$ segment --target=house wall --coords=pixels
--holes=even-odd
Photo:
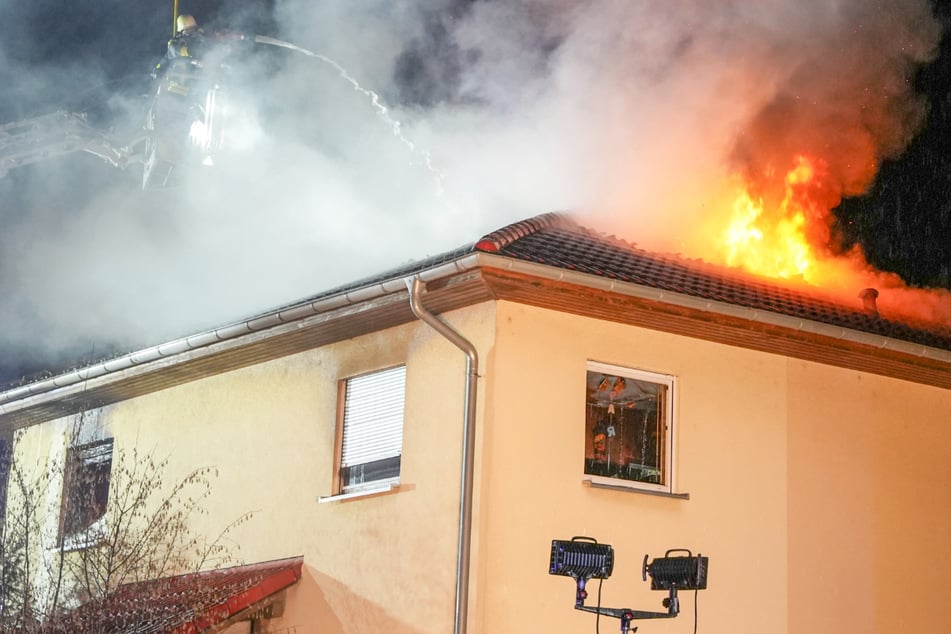
[[[551,540],[586,535],[615,546],[614,575],[603,583],[602,605],[663,612],[664,593],[651,592],[640,576],[644,554],[657,556],[672,548],[686,548],[710,557],[710,587],[699,595],[702,632],[784,632],[787,619],[787,557],[785,359],[598,320],[577,317],[510,303],[500,303],[494,360],[487,374],[484,455],[480,524],[481,566],[477,632],[516,631],[575,632],[593,629],[595,616],[574,610],[574,583],[568,578],[547,575]],[[675,390],[677,462],[674,491],[690,494],[689,500],[583,486],[584,392],[587,359],[674,375],[678,380]],[[644,621],[642,632],[684,631],[684,619],[692,619],[693,592],[682,597],[683,614],[678,620]],[[750,600],[752,578],[768,581],[769,590]],[[616,629],[618,621],[601,619],[602,632]],[[597,584],[592,581],[588,605],[597,605]]]
[[[42,571],[51,566],[59,532],[60,492],[62,488],[63,470],[66,448],[65,439],[67,430],[75,424],[71,417],[22,431],[15,442],[11,475],[8,483],[7,530],[12,530],[22,539],[24,531],[30,533],[26,538],[26,548],[32,570]],[[59,603],[59,594],[53,600],[55,594],[50,576],[41,573],[32,580],[33,608],[44,613],[53,602]]]
[[[250,562],[302,554],[305,558],[304,579],[291,591],[284,616],[270,624],[270,629],[295,628],[294,632],[327,634],[384,631],[399,633],[444,632],[452,629],[465,361],[461,352],[420,321],[415,323],[204,380],[122,404],[114,413],[136,431],[140,442],[153,441],[171,454],[178,466],[214,463],[221,474],[203,528],[210,535],[223,520],[253,510],[254,518],[235,533],[242,559]],[[394,365],[407,363],[407,387],[400,489],[394,493],[319,504],[316,498],[332,494],[334,432],[338,380]],[[456,317],[458,327],[483,348],[491,346],[494,306],[485,304]]]
[[[503,301],[452,312],[445,317],[479,349],[481,363],[469,632],[575,632],[593,629],[595,616],[574,610],[573,581],[547,574],[551,540],[586,535],[615,546],[615,574],[603,583],[601,605],[662,612],[664,595],[640,579],[643,555],[660,556],[669,548],[688,548],[710,558],[709,588],[698,594],[700,630],[708,633],[946,631],[938,609],[949,552],[941,540],[951,522],[948,414],[951,408],[949,391]],[[198,528],[212,536],[248,510],[254,517],[230,533],[246,563],[304,554],[304,578],[288,592],[285,615],[270,622],[269,630],[329,634],[381,631],[410,634],[452,631],[465,363],[460,350],[418,322],[118,403],[103,412],[120,448],[135,446],[169,458],[168,482],[203,464],[216,467],[219,474]],[[583,486],[585,372],[588,359],[675,376],[675,491],[689,494],[689,500]],[[330,495],[337,380],[404,362],[408,365],[401,489],[384,495],[318,504],[316,497]],[[692,624],[695,594],[685,592],[679,619],[638,622],[641,634],[687,631]],[[54,445],[61,420],[31,431],[35,446]],[[601,631],[613,631],[618,621],[602,617]],[[588,605],[596,605],[598,585],[590,583]]]
[[[941,613],[951,558],[947,537],[951,524],[951,391],[816,364],[790,361],[789,384],[804,397],[789,401],[790,631],[827,632],[892,632],[947,633],[947,617]]]
[[[230,532],[240,564],[300,555],[305,557],[303,579],[290,590],[284,615],[268,624],[269,631],[292,631],[298,634],[352,634],[379,631],[410,634],[451,631],[453,622],[465,359],[460,351],[420,321],[408,325],[201,380],[116,404],[105,412],[118,451],[132,447],[169,459],[164,482],[176,482],[198,466],[213,466],[217,472],[204,514],[195,518],[196,530],[214,537],[231,521],[251,510],[253,517]],[[318,497],[331,495],[337,387],[340,378],[407,363],[407,391],[400,488],[392,493],[318,504]],[[491,347],[494,307],[488,303],[448,317],[483,349]],[[53,441],[59,422],[32,429],[31,446]]]
[[[602,605],[663,612],[661,594],[640,579],[643,555],[660,556],[669,548],[686,548],[710,557],[709,588],[698,594],[700,630],[708,633],[946,631],[946,622],[935,608],[941,605],[941,576],[949,555],[942,539],[951,523],[951,476],[946,460],[951,444],[946,425],[951,404],[948,391],[667,334],[503,302],[498,309],[498,335],[485,376],[478,526],[477,596],[473,607],[475,632],[527,631],[578,632],[594,627],[594,615],[574,611],[574,582],[547,574],[551,540],[586,535],[615,546],[614,575],[603,583]],[[690,494],[689,500],[582,486],[585,361],[592,360],[676,375],[676,491]],[[694,592],[683,593],[680,618],[639,622],[641,632],[683,632],[693,618]],[[597,604],[597,582],[590,582],[588,606]],[[600,620],[604,632],[618,626],[616,619]]]

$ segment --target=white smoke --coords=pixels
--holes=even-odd
[[[502,225],[551,210],[571,210],[597,226],[649,247],[680,248],[691,243],[686,227],[699,227],[726,174],[740,166],[760,168],[796,134],[813,144],[846,147],[840,166],[844,192],[868,185],[868,165],[900,152],[920,121],[922,105],[909,89],[911,72],[934,55],[940,32],[926,1],[730,0],[690,3],[625,0],[548,0],[397,2],[386,0],[283,0],[275,11],[273,36],[326,58],[270,50],[283,58],[275,67],[262,68],[245,95],[247,146],[241,156],[189,175],[171,191],[139,192],[132,178],[83,156],[66,157],[0,180],[4,201],[0,280],[6,288],[0,348],[25,343],[31,352],[74,350],[106,338],[120,347],[152,343],[253,314],[404,263],[466,244]],[[788,131],[763,124],[781,103]],[[380,96],[386,117],[368,93]]]

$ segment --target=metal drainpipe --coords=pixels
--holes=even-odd
[[[452,328],[422,306],[420,293],[426,286],[417,276],[408,281],[410,306],[416,317],[430,326],[466,354],[466,385],[461,484],[456,587],[454,634],[465,634],[467,627],[472,519],[473,478],[478,368],[478,354],[473,344],[464,338]]]

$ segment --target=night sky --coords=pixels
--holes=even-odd
[[[117,119],[114,95],[122,95],[127,103],[144,103],[152,85],[148,73],[164,51],[172,26],[172,1],[143,3],[114,0],[82,3],[63,0],[0,0],[0,124],[60,110],[88,113],[91,123],[114,130],[126,124]],[[870,190],[861,197],[846,199],[835,211],[834,239],[839,250],[860,244],[871,265],[898,274],[910,285],[951,289],[951,35],[943,36],[938,57],[915,74],[916,91],[928,100],[926,123],[899,157],[884,162]],[[371,36],[334,43],[341,56],[351,49],[368,60],[362,75],[387,103],[404,113],[437,112],[448,104],[463,111],[496,99],[497,110],[516,110],[506,96],[470,88],[464,69],[485,59],[485,50],[460,45],[449,29],[491,0],[443,0],[407,19],[404,41],[386,44],[387,55],[376,55],[376,48],[385,46]],[[69,206],[92,207],[105,187],[135,190],[135,179],[122,180],[113,169],[98,162],[62,157],[48,165],[16,169],[0,180],[0,229],[38,242],[69,233]],[[76,335],[62,356],[53,344],[40,353],[29,337],[44,337],[57,327],[45,325],[19,339],[11,336],[0,343],[0,386],[47,369],[59,369],[152,343],[146,331],[116,342],[100,338],[95,324]],[[207,30],[228,30],[293,38],[293,28],[277,14],[295,1],[181,0],[181,11],[192,13]],[[564,39],[557,17],[531,18],[544,24],[529,35],[534,55],[526,64],[526,74],[542,74]],[[350,138],[331,135],[325,128],[305,122],[294,126],[330,159],[348,158]],[[43,284],[34,264],[19,266],[20,257],[0,261],[0,291],[28,284]],[[160,244],[192,231],[190,226],[163,223],[161,215],[144,215],[135,230]],[[34,321],[36,308],[5,291],[5,313],[27,323]],[[532,214],[552,211],[550,199],[543,199],[511,217],[484,218],[487,230]],[[51,265],[62,270],[88,267],[88,256],[53,252]],[[248,314],[243,307],[187,324],[197,330]],[[934,10],[946,33],[951,32],[951,0],[936,2]],[[204,267],[200,257],[180,266],[182,279]],[[146,268],[139,278],[162,274],[162,263]],[[374,140],[359,130],[352,135],[372,148]],[[308,293],[280,295],[276,289],[274,297],[288,302]],[[118,315],[122,309],[106,294],[103,301]],[[336,283],[360,278],[365,271],[357,271]],[[116,283],[149,286],[151,282],[121,280]],[[301,44],[316,48],[324,43],[318,38]],[[190,331],[161,333],[163,339],[186,334]],[[416,258],[432,254],[429,248],[410,254]],[[180,207],[182,202],[168,196],[168,207]],[[221,274],[211,269],[207,276],[219,281]],[[470,240],[479,228],[469,229],[465,240]],[[63,311],[74,310],[65,296]],[[690,44],[688,37],[672,49]],[[319,284],[301,287],[324,290]],[[28,229],[34,221],[43,229]]]
[[[61,68],[59,94],[38,90],[27,78],[10,75],[8,66],[0,66],[6,88],[0,95],[0,111],[4,122],[60,108],[81,111],[95,105],[107,91],[133,86],[140,88],[154,62],[161,57],[172,28],[172,2],[133,3],[121,0],[99,0],[95,2],[71,2],[60,0],[38,0],[27,2],[4,0],[0,4],[0,38],[3,54],[7,60],[36,67],[41,73]],[[202,0],[189,3],[179,2],[211,29],[218,24],[257,31],[269,27],[269,1],[240,3],[253,12],[221,14],[221,7],[230,4],[219,0]],[[72,68],[96,69],[102,73],[103,82],[96,85],[74,84]]]
[[[864,196],[844,201],[836,211],[842,241],[845,246],[857,243],[862,246],[870,262],[879,269],[896,272],[910,285],[951,289],[951,36],[951,2],[938,2],[935,9],[945,29],[938,59],[919,72],[916,83],[919,92],[927,96],[930,110],[924,127],[901,157],[885,163],[870,191]]]

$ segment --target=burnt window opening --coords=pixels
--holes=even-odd
[[[604,364],[589,362],[586,385],[584,474],[601,483],[670,492],[672,488],[671,480],[673,377],[659,374]]]
[[[61,537],[64,539],[84,536],[95,523],[105,516],[108,502],[112,466],[113,440],[108,439],[69,448],[66,460],[61,517]]]

